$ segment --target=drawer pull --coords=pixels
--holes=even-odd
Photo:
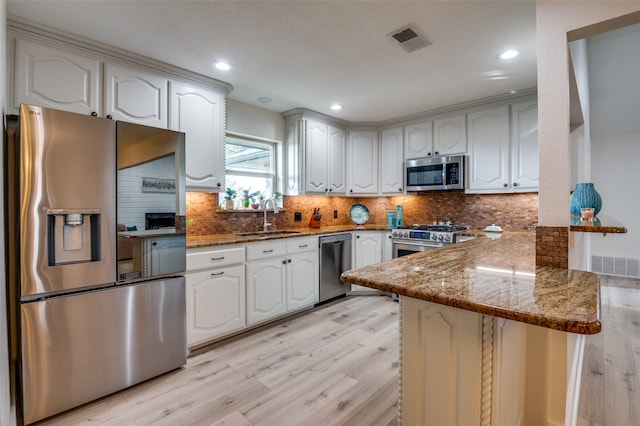
[[[269,250],[263,250],[262,252],[266,254],[267,253],[271,253],[275,250],[271,249]]]
[[[210,259],[213,261],[225,260],[224,259],[225,257],[223,256],[219,257],[214,257]]]
[[[224,271],[220,272],[214,273],[211,273],[211,276],[219,276],[224,274]]]
[[[309,246],[306,244],[302,245],[299,245],[299,248],[305,248]]]

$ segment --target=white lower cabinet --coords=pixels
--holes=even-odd
[[[247,287],[247,324],[251,325],[271,320],[290,312],[312,306],[319,301],[319,272],[318,237],[306,237],[249,244],[247,247],[248,261],[246,265]]]
[[[286,260],[282,258],[271,259],[252,262],[248,262],[246,266],[247,278],[247,324],[251,325],[275,318],[286,313]]]
[[[524,425],[527,324],[503,319],[402,296],[401,301],[401,356],[402,372],[410,372],[402,376],[401,395],[403,424],[422,425]],[[531,363],[544,365],[545,361]]]
[[[382,262],[385,232],[377,231],[361,231],[354,233],[353,258],[353,269]],[[365,291],[369,292],[373,290],[367,287],[351,284],[351,292]]]
[[[245,284],[244,247],[238,247],[216,250],[190,250],[187,255],[186,294],[187,328],[187,346],[191,347],[220,337],[242,329],[246,326],[245,303]]]

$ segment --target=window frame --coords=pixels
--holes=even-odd
[[[283,159],[283,142],[276,140],[230,131],[226,131],[224,141],[225,147],[225,162],[224,166],[225,186],[226,187],[228,175],[237,176],[257,177],[271,179],[272,183],[273,192],[278,192],[282,193],[282,184],[283,180],[282,171],[284,170]],[[245,143],[249,145],[269,145],[272,150],[274,159],[272,158],[273,172],[264,172],[244,170],[235,170],[227,168],[226,150],[226,143],[235,141],[239,144]]]

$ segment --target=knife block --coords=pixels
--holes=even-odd
[[[310,228],[320,228],[321,226],[321,220],[314,217],[316,216],[312,214],[310,218],[309,225]]]

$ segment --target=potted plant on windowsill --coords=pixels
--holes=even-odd
[[[251,203],[252,204],[254,203],[254,199],[258,194],[259,196],[259,191],[256,191],[252,193],[249,193],[250,189],[243,189],[243,193],[242,204],[243,208],[249,208]],[[257,210],[257,207],[253,207],[256,208]]]
[[[227,188],[225,198],[224,196],[225,202],[225,209],[230,210],[234,209],[234,201],[237,195],[236,191],[231,188]]]

